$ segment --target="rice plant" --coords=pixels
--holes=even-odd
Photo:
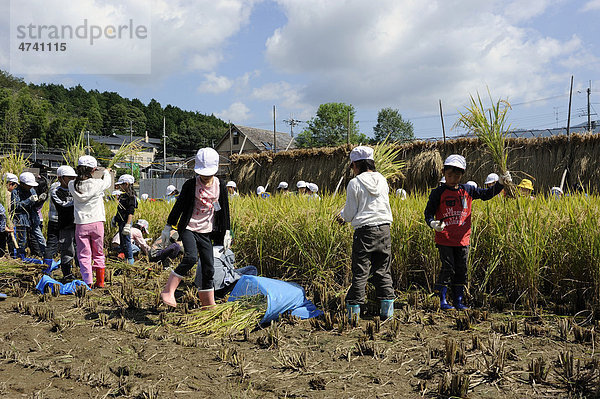
[[[114,154],[107,167],[109,168],[113,168],[115,164],[127,158],[131,161],[135,155],[141,150],[141,139],[139,139],[128,143],[123,142],[115,154]]]

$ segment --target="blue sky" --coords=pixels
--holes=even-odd
[[[580,110],[586,107],[586,88],[591,80],[593,110],[600,110],[599,61],[600,48],[599,39],[600,0],[581,1],[549,0],[508,1],[434,0],[423,2],[408,0],[329,0],[222,0],[172,1],[152,0],[151,75],[69,74],[67,70],[50,68],[43,74],[33,75],[10,71],[28,81],[62,83],[68,86],[80,84],[87,89],[115,91],[125,97],[138,98],[146,103],[153,97],[163,105],[171,103],[181,108],[219,116],[234,123],[272,129],[272,106],[277,105],[277,130],[289,131],[283,120],[292,117],[305,121],[313,117],[318,104],[335,101],[354,104],[361,131],[371,136],[379,108],[394,107],[414,123],[417,138],[441,137],[438,100],[443,102],[447,135],[452,136],[462,132],[451,129],[457,111],[465,106],[470,93],[491,91],[494,97],[507,98],[514,106],[510,116],[514,128],[549,128],[566,125],[570,75],[575,77],[572,125],[586,121]],[[104,12],[132,14],[148,5],[146,0],[119,1],[38,1],[44,16],[51,15],[60,18],[76,11],[92,16]],[[0,0],[0,37],[9,38],[9,0]],[[9,42],[5,40],[0,45],[0,69],[9,69]],[[99,55],[108,65],[119,61],[107,53]],[[132,4],[125,12],[115,4]]]

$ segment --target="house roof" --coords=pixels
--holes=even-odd
[[[103,144],[109,145],[120,146],[124,143],[129,143],[131,138],[130,135],[114,134],[109,136],[95,135],[89,135],[90,139]],[[162,143],[161,139],[153,138],[149,138],[147,143],[145,140],[145,137],[139,136],[133,136],[133,141],[140,140],[140,144],[142,148],[157,148]]]
[[[236,130],[243,135],[246,136],[249,141],[261,151],[269,150],[273,150],[273,131],[238,125],[232,125],[232,130]],[[276,132],[277,148],[278,152],[284,150],[289,146],[289,150],[296,148],[294,139],[287,133],[280,132]],[[215,147],[219,147],[220,144],[229,137],[229,127],[227,130]]]

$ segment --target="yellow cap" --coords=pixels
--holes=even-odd
[[[533,190],[534,189],[532,181],[528,179],[522,179],[518,186],[516,187],[529,190]]]

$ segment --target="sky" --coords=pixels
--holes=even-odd
[[[380,108],[393,107],[413,123],[417,138],[440,138],[442,134],[439,109],[441,99],[447,137],[465,133],[453,126],[458,112],[464,110],[471,94],[490,92],[494,100],[505,99],[513,105],[509,118],[513,129],[544,129],[567,125],[570,78],[575,76],[571,125],[587,122],[587,88],[591,86],[592,120],[600,119],[595,111],[600,109],[600,40],[600,0],[477,0],[327,0],[126,0],[120,1],[94,0],[0,0],[0,68],[33,83],[59,83],[69,86],[80,84],[87,90],[114,91],[127,98],[137,98],[147,104],[153,97],[163,105],[171,104],[186,110],[215,115],[233,123],[272,130],[275,104],[277,131],[290,131],[284,120],[308,121],[321,103],[342,102],[354,105],[361,132],[371,136]],[[99,38],[92,53],[66,53],[58,62],[47,62],[43,57],[20,64],[16,61],[14,21],[32,19],[39,24],[49,21],[74,21],[85,17],[97,22],[132,19],[149,22],[148,39],[136,47],[113,49]],[[301,123],[294,128],[297,134],[307,124]]]

